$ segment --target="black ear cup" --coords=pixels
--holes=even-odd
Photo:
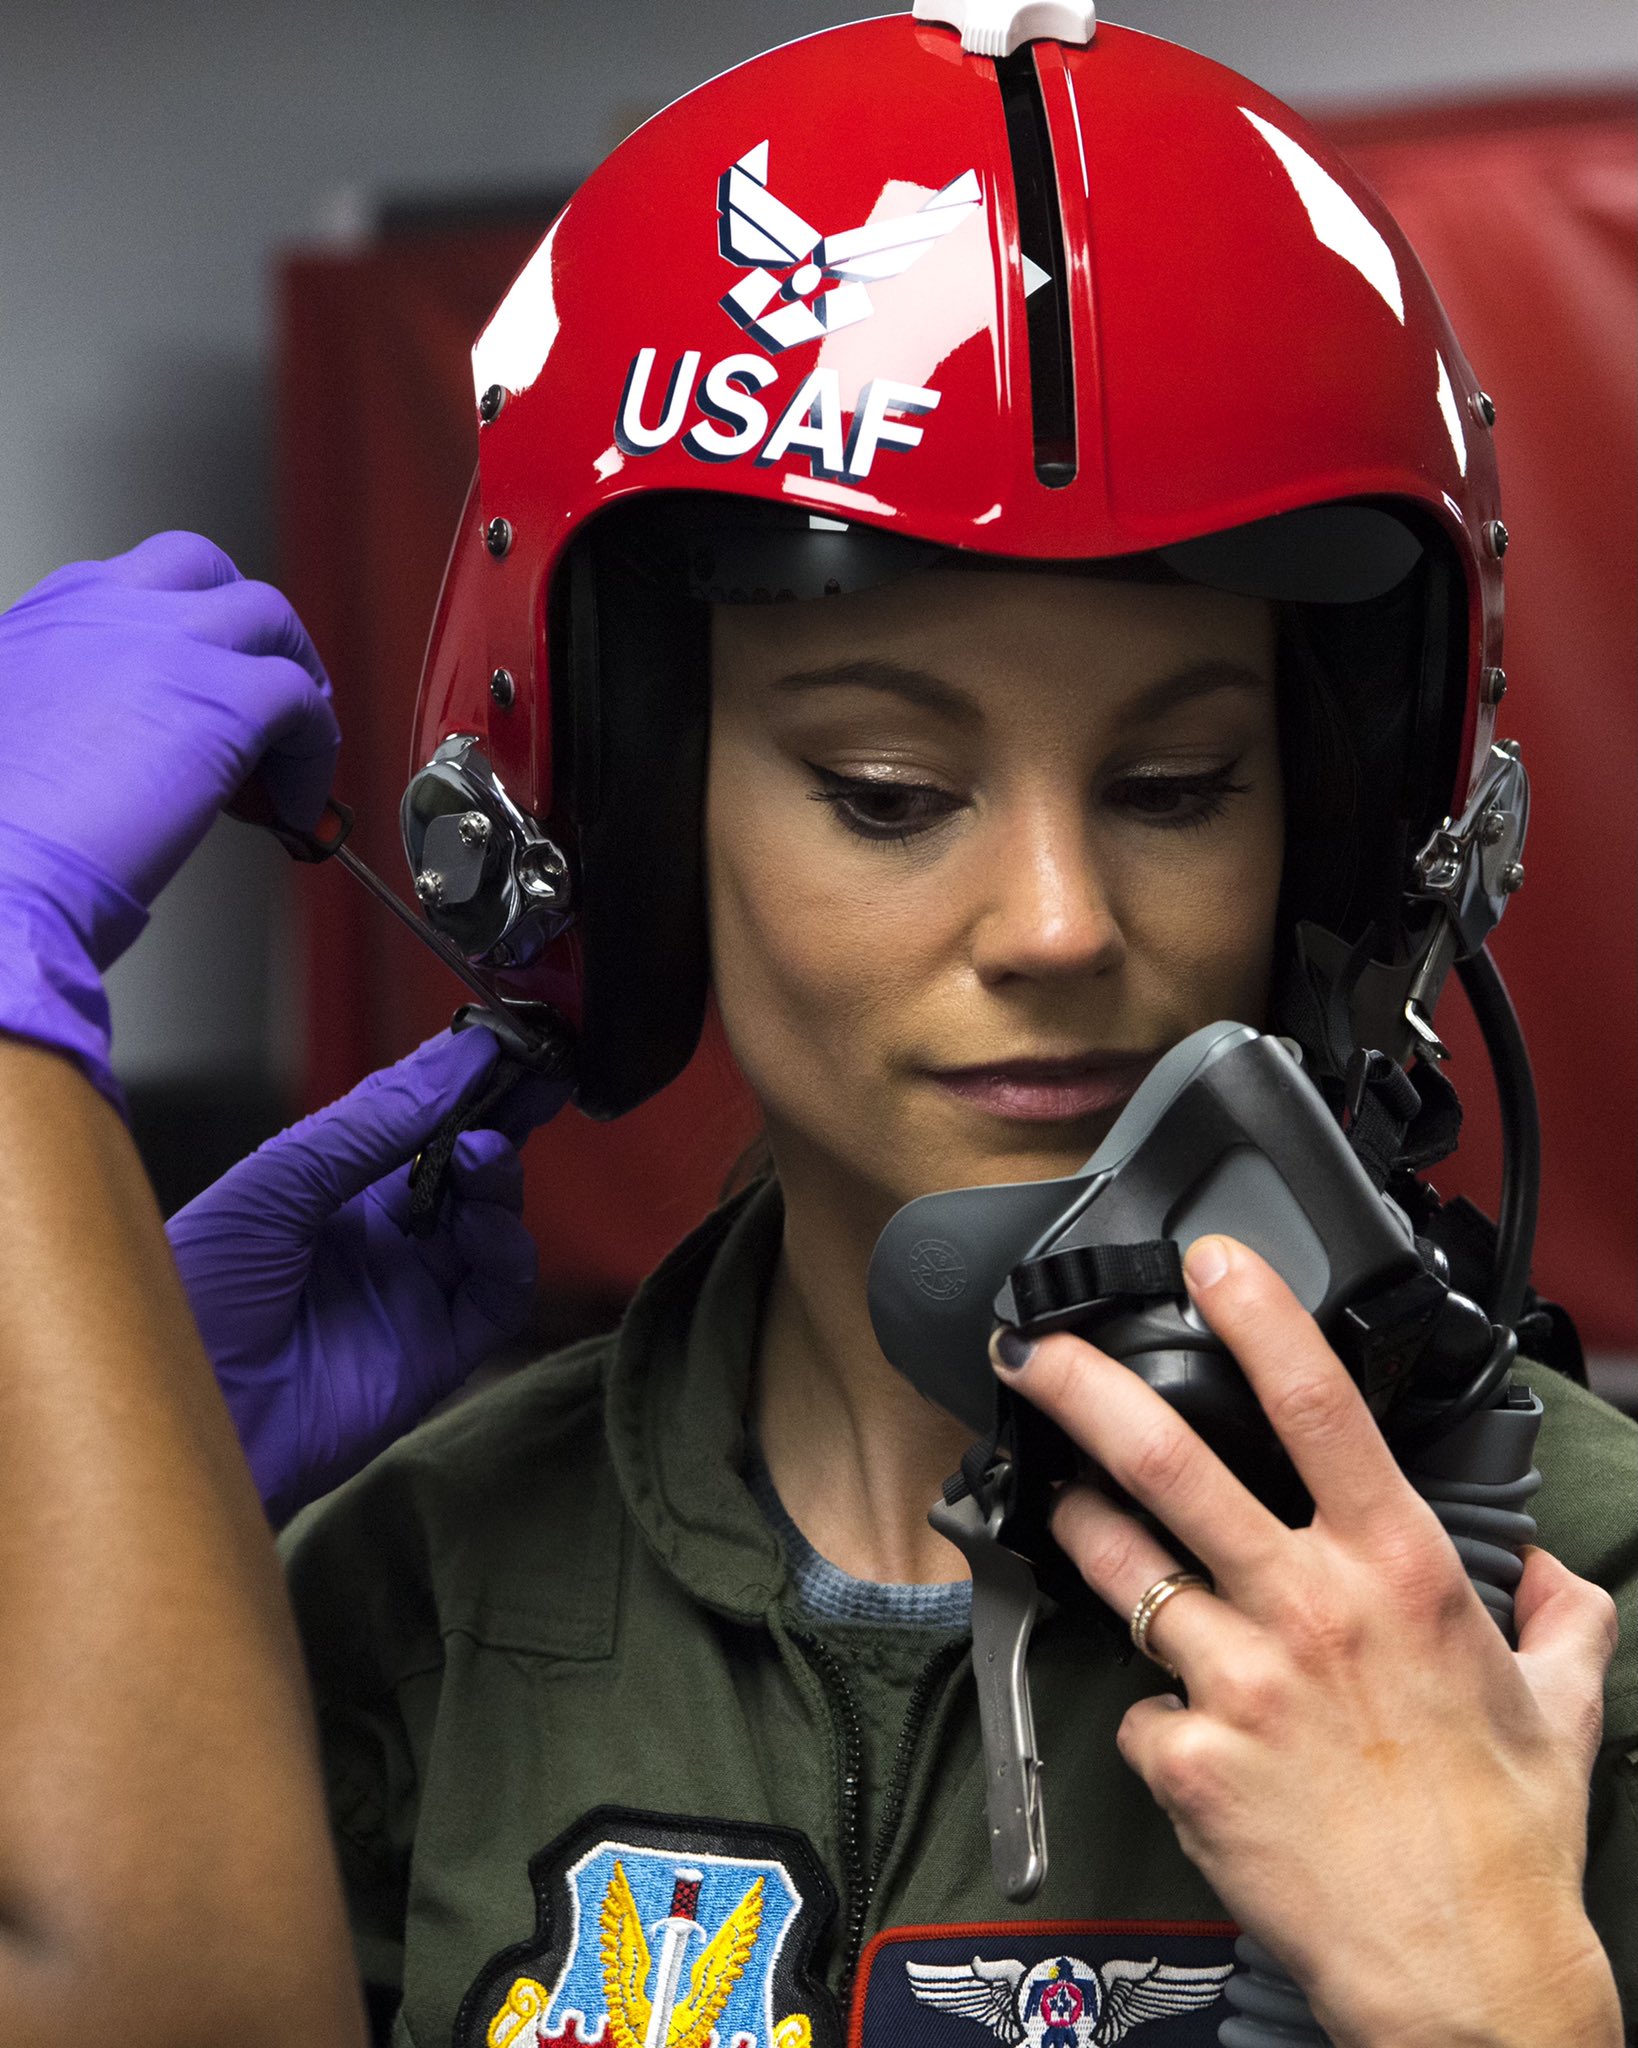
[[[575,822],[576,931],[583,964],[583,1017],[576,1062],[578,1106],[591,1117],[612,1118],[636,1106],[681,1073],[699,1041],[709,982],[702,839],[709,710],[709,610],[687,592],[675,549],[648,511],[616,511],[586,531],[562,569],[554,606],[560,629],[557,672],[568,679],[555,746],[567,770],[563,813]]]

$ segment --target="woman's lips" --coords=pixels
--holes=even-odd
[[[1132,1095],[1159,1054],[1145,1053],[1127,1056],[1102,1055],[1075,1060],[1014,1060],[986,1065],[932,1071],[931,1078],[947,1092],[992,1115],[1016,1121],[1043,1122],[1083,1118],[1118,1107]]]

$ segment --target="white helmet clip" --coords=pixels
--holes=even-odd
[[[947,25],[959,32],[964,51],[994,59],[1005,58],[1031,40],[1048,39],[1082,45],[1092,42],[1096,25],[1095,0],[915,0],[913,11],[915,19]]]

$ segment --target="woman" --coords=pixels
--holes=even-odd
[[[1094,579],[931,570],[828,604],[723,612],[717,617],[707,841],[715,986],[732,1043],[763,1104],[777,1178],[691,1238],[642,1293],[618,1341],[583,1346],[403,1443],[296,1532],[290,1567],[330,1745],[333,1801],[367,1976],[404,1981],[406,2037],[440,2038],[467,1984],[457,2040],[523,2039],[559,1984],[542,2039],[610,2010],[600,1968],[570,1937],[606,1910],[616,1860],[670,1874],[718,1856],[743,1891],[766,1864],[787,1872],[798,1935],[832,1873],[844,1924],[809,1960],[838,1986],[865,1964],[865,2039],[892,2039],[917,1969],[1033,1955],[1027,1924],[1005,1927],[988,1876],[973,1704],[962,1673],[963,1566],[924,1515],[970,1438],[884,1367],[865,1316],[864,1274],[878,1229],[926,1188],[1072,1171],[1159,1049],[1220,1014],[1264,1015],[1283,844],[1272,620],[1259,601]],[[1224,1907],[1280,1950],[1338,2040],[1507,2039],[1614,2039],[1606,1965],[1579,1906],[1581,1828],[1609,1603],[1538,1550],[1520,1593],[1526,1655],[1512,1659],[1311,1320],[1251,1254],[1207,1242],[1189,1260],[1194,1295],[1251,1377],[1321,1505],[1313,1529],[1285,1532],[1128,1373],[1068,1337],[1001,1364],[1215,1573],[1220,1593],[1171,1603],[1149,1641],[1188,1684],[1189,1710],[1082,1630],[1043,1631],[1036,1656],[1036,1708],[1056,1806],[1053,1874],[1033,1906],[1056,1951],[1208,1971],[1228,1960]],[[1065,1496],[1056,1530],[1091,1584],[1125,1615],[1178,1554],[1087,1485]],[[1572,1471],[1632,1453],[1613,1416],[1582,1442],[1588,1399],[1533,1373]],[[824,2036],[823,1992],[793,1975],[771,2004]],[[1170,1810],[1202,1881],[1114,1762],[1117,1746]],[[1428,1942],[1453,1900],[1466,1901],[1461,1934]],[[486,1943],[497,1964],[456,1982]],[[1496,1800],[1498,1774],[1529,1796]]]
[[[610,1115],[670,1078],[693,1045],[707,978],[765,1117],[773,1174],[684,1243],[641,1292],[620,1333],[549,1361],[398,1445],[294,1528],[288,1547],[363,1973],[399,2041],[799,2044],[857,2042],[1210,2040],[1240,1925],[1275,1954],[1336,2042],[1616,2041],[1612,1961],[1632,1972],[1634,1684],[1620,1662],[1602,1752],[1598,1704],[1626,1563],[1634,1431],[1548,1372],[1523,1370],[1544,1408],[1545,1489],[1509,1651],[1319,1330],[1261,1260],[1219,1236],[1188,1249],[1191,1299],[1240,1363],[1317,1505],[1311,1526],[1285,1528],[1135,1376],[1071,1337],[997,1339],[996,1368],[1086,1453],[1053,1528],[1087,1585],[1123,1620],[1191,1557],[1213,1577],[1155,1606],[1135,1665],[1068,1606],[1042,1624],[1030,1661],[1054,1810],[1053,1867],[1025,1911],[1003,1908],[990,1883],[962,1564],[924,1518],[971,1436],[894,1376],[870,1328],[865,1271],[882,1225],[926,1191],[1073,1172],[1164,1049],[1220,1016],[1288,1030],[1339,1099],[1356,1049],[1424,1050],[1447,947],[1431,836],[1493,772],[1502,549],[1487,404],[1392,221],[1295,115],[1215,66],[1064,9],[962,37],[932,4],[799,43],[727,75],[641,129],[575,198],[477,345],[481,465],[435,630],[406,826],[418,897],[503,994],[571,1017],[581,1104]],[[1439,1102],[1432,1082],[1397,1162],[1400,1195]],[[1581,1896],[1588,1778],[1596,1756],[1591,1911]],[[1515,846],[1523,814],[1498,803],[1485,845]]]

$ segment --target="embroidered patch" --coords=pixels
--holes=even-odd
[[[889,1930],[871,1943],[860,1963],[848,2048],[982,2048],[996,2040],[1006,2048],[1104,2048],[1141,2033],[1133,2048],[1217,2048],[1217,2025],[1228,2013],[1221,1988],[1233,1970],[1232,1926],[1145,1922],[1029,1923]]]
[[[536,1902],[535,1935],[492,1958],[463,2000],[454,2031],[454,2048],[762,2048],[840,2048],[841,2030],[829,1993],[808,1966],[834,1911],[835,1893],[804,1837],[784,1828],[640,1814],[605,1806],[593,1811],[530,1860]]]

